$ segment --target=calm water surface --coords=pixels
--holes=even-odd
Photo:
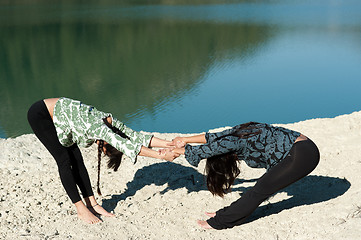
[[[312,1],[235,1],[218,5],[219,1],[202,1],[197,5],[190,5],[186,0],[177,5],[169,5],[157,0],[148,5],[138,1],[89,1],[86,5],[80,1],[66,1],[58,2],[38,1],[29,5],[24,1],[15,1],[11,4],[0,4],[0,137],[12,137],[31,132],[26,119],[26,111],[32,103],[40,99],[57,96],[65,96],[81,100],[104,111],[111,112],[133,129],[146,131],[195,133],[218,127],[229,126],[248,121],[256,121],[272,123],[286,123],[321,117],[332,117],[361,110],[361,1],[327,1]]]

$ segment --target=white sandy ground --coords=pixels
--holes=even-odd
[[[253,185],[257,179],[264,173],[264,169],[252,169],[241,163],[241,173],[234,187],[233,192],[224,198],[214,197],[206,190],[203,176],[205,161],[202,161],[198,168],[191,167],[182,156],[171,163],[140,157],[134,166],[126,157],[118,172],[108,171],[103,160],[101,179],[102,196],[95,195],[104,208],[117,214],[114,218],[104,218],[102,223],[94,225],[85,224],[77,218],[75,210],[60,182],[55,161],[33,134],[24,135],[13,139],[0,139],[0,239],[228,239],[361,239],[361,111],[328,119],[314,119],[291,124],[280,125],[302,132],[313,140],[319,147],[321,154],[320,164],[310,175],[280,192],[259,207],[251,217],[249,223],[226,230],[204,230],[196,225],[196,219],[207,219],[203,212],[217,210],[237,199],[243,191]],[[97,169],[96,147],[81,149],[94,187],[96,183]],[[156,136],[170,140],[179,134],[164,134],[154,133]]]

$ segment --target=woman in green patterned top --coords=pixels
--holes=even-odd
[[[171,161],[180,155],[172,152],[170,148],[160,151],[155,151],[148,147],[154,147],[167,148],[170,142],[165,140],[160,139],[148,134],[144,134],[134,131],[112,116],[112,114],[102,112],[93,107],[78,101],[67,98],[53,98],[39,101],[33,104],[28,111],[28,120],[35,134],[49,151],[55,159],[57,163],[61,181],[65,189],[71,200],[75,205],[79,218],[90,224],[97,223],[101,221],[96,215],[98,214],[111,217],[113,214],[108,212],[97,203],[94,196],[88,174],[84,164],[82,156],[78,146],[84,147],[88,147],[95,142],[98,144],[98,181],[97,188],[100,195],[99,183],[101,152],[109,156],[108,167],[117,171],[121,162],[123,153],[135,163],[138,155],[162,159]],[[82,201],[79,193],[77,187],[79,187],[85,202]]]

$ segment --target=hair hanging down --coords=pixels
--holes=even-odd
[[[102,195],[100,189],[100,168],[101,158],[101,154],[103,150],[104,142],[103,140],[99,140],[98,149],[98,169],[97,186],[97,193],[100,195]]]
[[[109,169],[110,168],[114,169],[114,171],[117,171],[121,163],[121,158],[122,160],[123,153],[119,151],[115,148],[109,144],[104,145],[104,141],[103,140],[99,140],[98,151],[98,168],[97,189],[97,193],[102,196],[100,189],[100,175],[101,157],[101,153],[105,151],[103,151],[103,147],[105,147],[106,151],[105,153],[109,158],[107,165]],[[130,139],[127,135],[117,128],[112,125],[104,118],[103,120],[107,127],[108,127],[115,133],[126,139]]]
[[[236,178],[240,173],[238,166],[238,156],[234,152],[230,152],[224,154],[211,157],[207,159],[206,164],[205,172],[207,177],[207,188],[213,195],[217,195],[222,197],[228,192],[230,192],[232,184],[233,184]],[[238,137],[244,139],[257,135],[261,133],[257,122],[248,122],[238,126],[235,132],[228,135],[217,138],[216,141],[230,135]]]
[[[238,166],[238,158],[236,154],[232,152],[233,153],[228,153],[211,157],[207,159],[206,164],[205,170],[208,190],[214,195],[219,195],[217,196],[223,197],[225,193],[230,192],[231,186],[236,178],[240,173]]]

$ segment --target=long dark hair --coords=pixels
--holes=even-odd
[[[239,159],[235,152],[231,152],[211,157],[207,159],[206,164],[205,170],[207,186],[208,190],[214,195],[222,197],[227,193],[231,191],[231,187],[237,177],[240,173],[239,169],[238,164]],[[247,122],[249,123],[242,124],[238,126],[235,132],[229,135],[238,137],[244,139],[260,134],[261,132],[256,122]],[[225,136],[220,137],[214,141],[220,140]]]
[[[101,195],[100,186],[100,172],[101,160],[101,156],[104,151],[103,146],[106,150],[105,153],[109,158],[108,162],[107,163],[108,168],[112,168],[115,171],[117,171],[121,163],[121,158],[122,160],[123,153],[119,151],[115,148],[109,144],[104,145],[104,141],[103,140],[99,140],[98,149],[98,169],[97,188],[97,192],[100,196]],[[104,118],[103,121],[107,127],[108,127],[115,133],[126,139],[130,139],[128,136],[119,129],[112,125],[107,121],[107,118]]]
[[[205,170],[207,186],[208,190],[214,195],[219,195],[217,196],[223,197],[226,193],[230,192],[232,184],[236,178],[240,173],[238,166],[238,158],[235,153],[231,152],[232,153],[228,153],[211,157],[207,159],[206,164]]]

